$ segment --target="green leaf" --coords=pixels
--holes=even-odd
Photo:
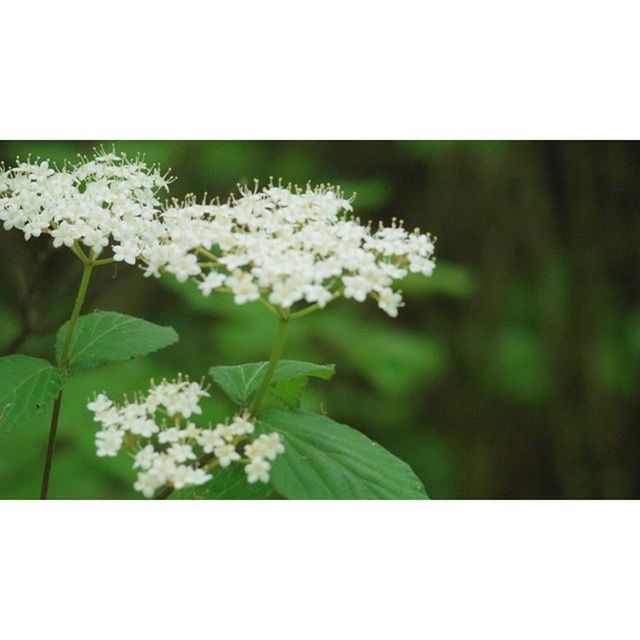
[[[259,482],[252,484],[248,484],[244,466],[233,464],[226,468],[212,471],[213,476],[212,480],[201,486],[178,491],[172,496],[176,499],[230,500],[255,500],[267,498],[273,491],[273,486]]]
[[[45,360],[21,355],[12,355],[0,359],[0,430],[4,431],[9,430],[33,416],[50,408],[56,395],[62,387],[64,382],[64,375]]]
[[[304,411],[293,412],[273,408],[267,410],[259,420],[257,430],[262,433],[277,432],[282,436],[286,451],[279,456],[273,464],[271,478],[274,488],[286,498],[295,499],[426,499],[427,495],[421,481],[408,465],[359,432],[345,425],[340,424],[327,417]]]
[[[300,406],[302,392],[308,381],[307,377],[303,377],[295,379],[283,381],[273,385],[270,391],[272,395],[284,403],[290,410],[298,409]]]
[[[254,399],[266,372],[268,366],[266,362],[229,366],[216,366],[211,368],[209,372],[214,381],[218,384],[232,401],[239,405],[250,404]],[[335,373],[335,366],[331,364],[321,365],[291,360],[282,360],[278,363],[271,382],[291,401],[295,402],[295,387],[282,387],[280,383],[305,381],[309,377],[328,379]],[[299,405],[299,393],[304,385],[297,385]]]
[[[79,318],[71,341],[68,367],[72,371],[96,367],[109,362],[122,361],[154,352],[177,342],[179,337],[173,328],[160,326],[138,318],[114,312],[96,312]],[[68,322],[58,332],[56,344],[56,359],[60,363],[62,350]]]

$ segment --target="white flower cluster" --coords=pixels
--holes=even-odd
[[[244,464],[248,483],[269,482],[270,463],[285,450],[278,433],[263,434],[250,441],[256,427],[248,415],[236,415],[230,422],[206,428],[199,427],[189,418],[201,414],[200,399],[210,394],[198,383],[180,377],[172,382],[164,380],[158,385],[153,384],[146,395],[137,395],[132,402],[126,401],[118,406],[104,394],[99,394],[87,406],[102,429],[96,433],[97,456],[115,456],[124,448],[130,451],[134,458],[133,468],[138,470],[138,476],[133,488],[151,498],[159,489],[167,487],[177,489],[204,484],[213,478],[210,472],[216,467],[224,468],[235,462]]]
[[[158,276],[162,270],[172,273],[182,282],[195,277],[204,296],[216,290],[232,292],[236,304],[242,304],[264,297],[274,306],[288,310],[298,303],[317,304],[320,308],[339,295],[361,302],[371,296],[389,316],[395,317],[402,302],[401,294],[392,289],[393,283],[411,272],[430,276],[435,268],[433,239],[427,234],[406,231],[399,223],[373,230],[351,216],[351,202],[343,197],[339,188],[323,187],[300,189],[272,185],[260,191],[242,191],[240,196],[225,204],[186,202],[183,206],[175,203],[161,214],[165,236],[141,252],[142,261],[146,264],[145,276]]]
[[[124,155],[99,151],[92,159],[84,158],[77,164],[65,164],[62,168],[52,167],[49,162],[23,162],[4,172],[0,166],[0,220],[6,230],[16,228],[23,232],[26,240],[45,234],[52,236],[54,245],[71,247],[80,242],[97,256],[111,244],[114,260],[135,264],[141,249],[153,242],[162,234],[162,227],[157,215],[160,203],[157,197],[160,191],[167,190],[170,179],[140,159],[130,160]]]
[[[352,216],[351,201],[344,198],[339,188],[321,186],[302,189],[273,184],[261,190],[241,190],[240,195],[224,204],[216,202],[198,204],[194,199],[161,208],[158,193],[169,188],[169,178],[139,159],[131,161],[122,154],[98,152],[94,157],[59,169],[50,167],[49,162],[23,162],[5,172],[0,167],[0,220],[6,229],[21,229],[26,239],[49,233],[55,246],[77,247],[82,244],[97,256],[110,245],[113,260],[143,267],[145,276],[159,277],[164,270],[183,282],[193,277],[205,297],[215,290],[231,292],[237,305],[264,298],[273,306],[289,311],[295,304],[324,306],[339,295],[361,302],[371,296],[386,313],[395,318],[402,303],[401,293],[393,289],[394,282],[413,272],[430,276],[435,268],[433,239],[417,230],[409,232],[394,220],[392,226],[373,229]]]

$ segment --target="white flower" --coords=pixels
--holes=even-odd
[[[205,469],[199,468],[195,469],[189,468],[188,481],[189,484],[198,486],[204,484],[212,479],[213,475],[206,473]]]
[[[135,461],[134,468],[140,468],[144,470],[151,468],[155,460],[159,454],[157,454],[152,444],[148,444],[135,455]]]
[[[270,478],[269,473],[270,469],[270,465],[267,461],[260,457],[255,457],[251,462],[246,465],[245,470],[248,482],[251,484],[258,482],[268,483]]]
[[[201,414],[202,411],[199,405],[200,399],[209,395],[208,393],[202,386],[195,382],[190,382],[179,377],[176,381],[170,382],[163,380],[160,384],[153,387],[150,391],[147,397],[146,403],[149,410],[154,411],[160,406],[165,407],[168,415],[172,417],[178,416],[188,418],[193,414]]]
[[[221,467],[225,467],[229,466],[232,462],[240,459],[239,453],[237,453],[233,444],[222,444],[224,445],[215,448],[213,452],[219,462]]]
[[[73,245],[80,235],[79,230],[76,225],[72,225],[65,221],[64,221],[50,233],[53,239],[53,246],[57,248],[63,245],[69,247],[73,246]]]
[[[371,282],[362,276],[346,276],[342,279],[345,285],[344,294],[345,298],[352,298],[359,302],[363,302],[372,288]]]
[[[26,239],[50,233],[55,247],[85,245],[97,256],[110,249],[112,260],[142,267],[145,277],[159,277],[163,270],[174,275],[180,283],[192,278],[206,297],[216,290],[231,291],[236,304],[243,304],[263,298],[284,311],[310,304],[321,308],[340,295],[361,303],[372,296],[391,317],[396,315],[401,303],[386,290],[393,290],[393,284],[410,272],[430,276],[435,268],[433,239],[417,230],[409,232],[396,222],[373,230],[352,216],[351,201],[344,198],[339,188],[325,186],[301,188],[272,184],[260,191],[244,189],[227,203],[200,203],[191,197],[184,203],[161,207],[159,197],[171,180],[139,159],[130,160],[123,155],[98,151],[93,158],[82,158],[79,163],[52,168],[49,163],[29,160],[0,173],[0,221],[6,230],[19,229]]]
[[[199,283],[198,287],[204,296],[209,296],[213,290],[218,288],[222,286],[225,282],[226,278],[224,274],[214,272],[210,272],[204,279],[203,281]]]
[[[226,279],[226,284],[231,290],[234,295],[234,301],[239,305],[258,299],[260,295],[259,289],[253,281],[251,274],[236,269],[233,274]]]
[[[215,448],[223,446],[224,442],[218,430],[212,429],[204,429],[198,437],[197,439],[198,443],[202,448],[204,453],[211,453]]]
[[[196,457],[191,446],[187,444],[173,443],[169,448],[167,452],[170,458],[174,460],[177,463],[183,463],[196,458]]]
[[[435,262],[431,260],[420,255],[409,256],[409,271],[413,273],[421,273],[426,276],[431,276],[435,268]]]
[[[165,484],[164,478],[152,470],[139,473],[137,481],[134,484],[134,488],[138,491],[142,492],[145,496],[149,498],[153,496],[157,490]]]
[[[122,244],[114,246],[113,251],[113,259],[117,262],[125,262],[131,265],[135,265],[138,254],[138,248],[134,242],[123,242]]]
[[[248,418],[240,415],[236,415],[232,420],[230,425],[229,425],[232,430],[234,435],[239,436],[248,435],[254,432],[255,428],[255,424]]]
[[[169,476],[168,479],[176,489],[183,489],[191,484],[190,480],[191,480],[193,469],[184,465],[177,465],[173,470]]]
[[[176,427],[172,427],[165,429],[161,430],[158,437],[158,441],[163,444],[170,443],[177,443],[183,438],[184,434],[182,430]]]
[[[96,412],[94,416],[95,421],[99,422],[105,427],[120,427],[122,424],[122,417],[120,411],[116,407],[112,407],[103,411]]]
[[[202,429],[198,428],[193,422],[189,422],[184,430],[184,437],[186,438],[195,439],[199,438],[200,434],[202,433]]]
[[[160,430],[160,429],[154,420],[145,418],[137,418],[129,422],[128,427],[132,434],[149,437]]]
[[[87,408],[91,411],[95,413],[102,413],[108,410],[113,406],[113,402],[107,398],[106,394],[100,393],[95,398],[93,401],[87,404]]]
[[[245,446],[245,454],[252,460],[259,458],[266,458],[272,461],[280,454],[284,452],[285,448],[278,433],[272,433],[270,434],[264,434],[260,436],[255,440],[249,444]]]
[[[100,457],[113,457],[117,455],[123,443],[124,433],[120,430],[113,428],[108,428],[96,433],[95,439],[97,450],[97,455]]]
[[[393,317],[397,317],[398,313],[398,308],[402,303],[402,298],[400,294],[394,292],[390,289],[383,289],[379,292],[378,299],[378,306],[390,316]]]
[[[167,264],[167,271],[175,275],[178,282],[184,282],[191,276],[196,276],[201,273],[201,269],[198,264],[196,256],[191,254],[185,254]]]
[[[322,285],[306,285],[303,292],[305,300],[310,303],[317,303],[320,308],[325,307],[327,303],[331,300],[333,296],[331,292]]]

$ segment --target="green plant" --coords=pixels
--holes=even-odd
[[[152,382],[149,391],[117,404],[101,392],[87,405],[101,427],[96,436],[97,456],[111,457],[128,450],[139,472],[135,487],[148,497],[167,498],[179,489],[200,497],[264,497],[273,494],[289,498],[425,498],[426,491],[410,467],[362,434],[324,414],[301,410],[301,395],[310,378],[329,379],[335,367],[283,359],[288,328],[341,297],[363,302],[370,297],[391,317],[397,316],[403,296],[391,286],[410,272],[429,276],[434,268],[432,239],[418,231],[408,232],[398,223],[373,231],[351,215],[351,204],[336,187],[298,189],[271,184],[263,190],[245,191],[227,204],[188,201],[161,207],[156,196],[170,181],[144,162],[101,151],[92,159],[54,170],[45,162],[26,162],[0,175],[0,217],[6,229],[17,227],[27,237],[50,234],[55,247],[66,246],[83,262],[83,273],[70,319],[57,333],[55,363],[25,356],[0,358],[0,427],[11,428],[45,409],[53,412],[40,497],[47,498],[65,381],[79,371],[151,353],[178,341],[175,330],[114,312],[81,313],[94,268],[118,262],[142,266],[147,277],[171,272],[179,283],[195,279],[204,298],[215,292],[231,294],[236,305],[257,301],[278,319],[278,330],[268,362],[211,367],[210,376],[236,406],[234,415],[215,426],[195,424],[203,412],[199,401],[210,394],[207,386],[180,375],[173,381]],[[112,256],[99,257],[110,247]]]

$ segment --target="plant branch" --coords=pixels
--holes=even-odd
[[[92,261],[92,265],[95,266],[100,266],[107,265],[111,264],[115,262],[114,258],[106,258],[102,259],[95,259]]]
[[[65,372],[68,364],[71,341],[74,332],[81,312],[94,266],[91,262],[85,262],[76,300],[72,311],[64,341],[60,361],[60,366]],[[55,400],[52,415],[48,442],[40,494],[40,499],[47,499],[58,425],[60,414],[63,392],[61,389]]]
[[[278,327],[278,331],[265,375],[258,390],[254,401],[251,407],[251,412],[255,415],[258,411],[271,383],[274,374],[279,360],[283,354],[289,323],[289,317],[280,317]]]
[[[289,320],[294,320],[303,317],[312,313],[322,308],[327,304],[332,301],[341,296],[343,292],[343,288],[334,293],[330,299],[322,306],[318,303],[313,304],[301,310],[296,312],[289,315]]]

